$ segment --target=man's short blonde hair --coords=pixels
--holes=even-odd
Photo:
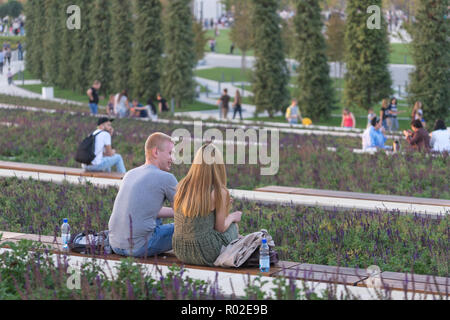
[[[145,144],[145,155],[148,159],[150,155],[150,151],[156,147],[158,150],[163,151],[164,142],[173,142],[172,138],[168,135],[160,132],[156,132],[149,136]]]

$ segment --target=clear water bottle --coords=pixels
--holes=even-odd
[[[70,225],[68,224],[68,220],[66,217],[64,220],[63,218],[63,223],[61,227],[61,237],[62,241],[63,251],[69,251],[68,243],[70,239],[71,235],[70,234]]]
[[[270,260],[269,247],[267,243],[267,239],[263,237],[262,242],[262,243],[260,247],[260,271],[263,272],[269,272],[270,268]]]

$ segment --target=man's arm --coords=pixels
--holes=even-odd
[[[159,218],[173,218],[174,216],[174,212],[173,208],[167,207],[162,207],[160,211],[157,216]],[[173,207],[173,204],[172,205]]]
[[[416,145],[421,138],[419,134],[415,133],[412,135],[410,135],[406,137],[406,140],[412,145]]]
[[[92,99],[93,101],[92,90],[93,89],[89,89],[87,92],[87,94],[91,101]]]
[[[107,145],[109,146],[105,146],[104,152],[104,156],[113,156],[115,154],[115,150],[113,149],[112,149],[111,145]]]
[[[162,207],[159,213],[158,214],[158,218],[173,218],[174,216],[174,212],[173,208],[174,204],[174,198],[176,191],[176,189],[178,182],[174,175],[169,175],[165,184],[164,191],[166,199],[171,203],[171,207]]]

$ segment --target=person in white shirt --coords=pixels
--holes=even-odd
[[[124,118],[128,116],[130,112],[131,107],[129,103],[127,90],[123,90],[121,93],[117,94],[115,98],[114,111],[118,118]]]
[[[437,120],[434,127],[433,131],[430,134],[430,143],[433,152],[449,152],[450,154],[450,131],[448,130],[447,129],[443,120]]]
[[[92,134],[97,136],[95,136],[95,158],[90,165],[86,166],[84,170],[89,171],[111,172],[111,168],[115,165],[117,172],[122,173],[126,173],[126,169],[122,158],[120,154],[117,154],[115,150],[111,146],[111,137],[114,131],[112,127],[111,122],[115,120],[104,117],[98,119],[98,125],[97,129]]]

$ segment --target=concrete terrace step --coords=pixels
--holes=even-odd
[[[283,133],[302,135],[320,135],[342,137],[362,138],[362,132],[358,129],[343,129],[338,127],[316,126],[293,125],[274,122],[268,122],[244,120],[228,120],[228,121],[214,119],[218,122],[208,122],[210,113],[217,113],[217,110],[208,110],[206,111],[198,111],[190,112],[190,114],[201,114],[204,118],[206,114],[206,119],[202,120],[185,120],[163,119],[152,120],[143,118],[135,118],[134,121],[150,121],[157,123],[176,125],[190,125],[200,124],[206,127],[219,128],[250,129],[265,129],[269,131],[277,131]],[[14,105],[0,104],[0,109],[15,110],[23,110],[37,112],[55,113],[59,111],[54,109],[40,108],[25,106],[18,106]],[[398,139],[400,135],[386,135],[386,138],[391,139]],[[65,111],[67,113],[72,114],[78,114],[77,112]],[[97,117],[108,115],[99,114]]]
[[[406,201],[401,197],[402,201],[398,202],[399,198],[394,197],[388,198],[382,195],[373,195],[378,198],[369,197],[370,194],[360,194],[358,199],[356,193],[355,197],[351,197],[346,193],[341,194],[339,191],[324,191],[311,189],[305,194],[298,192],[297,188],[281,187],[275,187],[271,190],[267,187],[258,189],[257,191],[230,189],[231,196],[237,199],[267,203],[291,204],[309,206],[317,206],[331,209],[348,210],[356,209],[390,211],[397,211],[408,214],[417,214],[431,216],[436,216],[450,214],[450,209],[447,203],[448,200],[430,199],[434,202],[429,202],[420,198],[412,198],[413,200]],[[3,165],[0,169],[0,176],[7,177],[17,177],[23,179],[34,179],[40,181],[49,181],[55,183],[69,182],[75,184],[81,184],[88,182],[100,187],[119,187],[121,183],[121,175],[104,173],[85,173],[85,175],[81,175],[81,169],[77,169],[24,164],[12,162],[8,162],[2,161]]]
[[[410,204],[417,204],[433,206],[448,207],[450,208],[450,200],[426,198],[409,197],[405,196],[385,195],[364,193],[340,191],[324,190],[291,187],[275,186],[268,186],[266,187],[258,188],[254,191],[275,193],[294,194],[317,196],[354,199],[377,201],[396,202]]]
[[[171,266],[175,264],[188,270],[195,270],[207,272],[230,273],[245,275],[260,275],[271,278],[278,277],[289,277],[297,280],[344,285],[351,287],[367,287],[372,285],[367,271],[363,269],[312,264],[297,262],[283,261],[279,261],[276,265],[271,267],[270,272],[261,274],[258,268],[223,268],[184,264],[170,251],[158,256],[136,259],[134,260],[138,263],[146,265]],[[391,272],[382,272],[378,280],[389,286],[390,290],[403,291],[406,287],[408,292],[446,296],[450,296],[450,278],[446,277],[437,277],[433,276]],[[49,246],[55,254],[61,253],[60,237],[0,231],[3,235],[0,241],[0,248],[8,248],[7,242],[17,243],[21,240],[26,240],[37,241]],[[100,256],[85,255],[69,252],[67,255],[77,257],[89,257],[111,261],[118,261],[124,257],[115,254]]]

